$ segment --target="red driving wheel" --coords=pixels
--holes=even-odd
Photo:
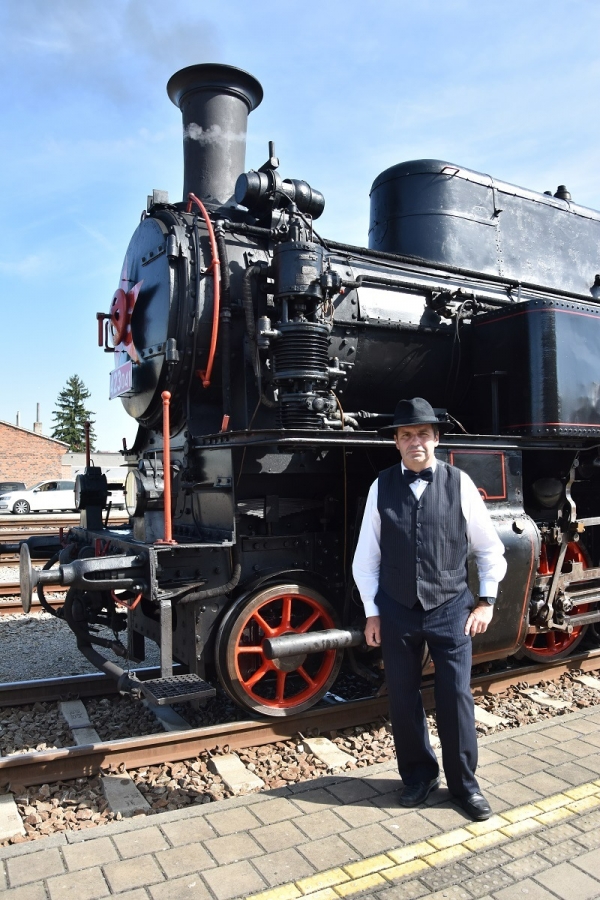
[[[559,659],[569,654],[583,639],[587,626],[574,626],[572,633],[557,630],[528,634],[522,649],[523,655],[535,661],[543,661]],[[547,576],[554,574],[558,553],[558,548],[549,549],[542,544],[538,574]],[[588,565],[584,551],[578,543],[570,542],[567,547],[564,562],[580,562],[585,569]],[[584,611],[589,607],[581,606],[576,608],[578,613]]]
[[[307,587],[295,584],[282,584],[263,589],[235,604],[225,617],[217,637],[217,666],[220,679],[226,690],[237,703],[253,711],[272,716],[285,716],[305,710],[316,703],[326,692],[337,676],[344,651],[331,650],[312,654],[303,654],[278,660],[267,660],[261,645],[265,639],[287,634],[304,634],[336,627],[333,610],[324,597]]]

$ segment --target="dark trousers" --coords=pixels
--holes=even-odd
[[[389,697],[390,713],[399,771],[403,782],[408,785],[433,780],[439,773],[439,766],[431,746],[420,692],[423,648],[426,641],[435,667],[435,695],[437,726],[441,744],[443,765],[449,790],[454,796],[467,796],[479,790],[475,775],[478,755],[474,715],[474,705],[470,689],[471,658],[471,637],[464,634],[464,628],[474,602],[471,592],[467,591],[436,609],[426,611],[419,605],[409,609],[379,592],[377,599],[381,620],[382,647]]]

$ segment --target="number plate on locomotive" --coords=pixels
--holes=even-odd
[[[132,361],[126,363],[116,368],[110,372],[110,378],[109,399],[113,399],[131,390],[132,386]]]

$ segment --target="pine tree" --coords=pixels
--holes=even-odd
[[[95,434],[93,429],[94,421],[90,417],[94,414],[86,408],[85,401],[90,397],[90,393],[79,376],[73,375],[67,381],[66,385],[59,394],[56,403],[56,408],[52,415],[55,421],[52,433],[52,437],[68,443],[71,452],[83,452],[85,448],[85,421],[90,421],[90,448],[95,450]]]

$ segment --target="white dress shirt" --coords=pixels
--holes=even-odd
[[[496,597],[499,583],[505,575],[507,566],[504,556],[504,547],[495,530],[484,502],[472,479],[460,470],[460,492],[462,512],[467,525],[468,552],[475,556],[479,577],[479,596]],[[352,568],[354,578],[362,599],[366,616],[379,616],[379,611],[375,599],[379,586],[381,521],[378,506],[378,479],[370,487]],[[417,478],[409,485],[418,501],[430,483]],[[431,466],[435,470],[437,460]],[[406,468],[402,462],[402,471]]]

